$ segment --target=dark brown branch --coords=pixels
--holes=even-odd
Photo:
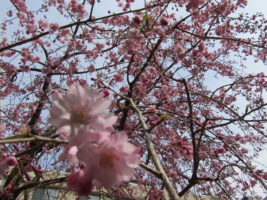
[[[159,158],[157,154],[150,136],[148,132],[148,128],[146,124],[142,114],[135,104],[132,99],[128,99],[130,103],[131,106],[137,114],[143,129],[143,132],[146,140],[147,148],[150,154],[154,164],[157,169],[161,174],[162,176],[162,180],[164,184],[164,186],[168,192],[172,200],[177,200],[179,199],[179,196],[175,187],[171,181],[170,180],[163,167]]]
[[[42,187],[53,184],[65,182],[66,181],[66,177],[63,177],[59,178],[51,179],[40,182],[38,181],[27,184],[24,185],[18,188],[15,188],[13,194],[14,192],[14,196],[16,196],[22,192],[24,190],[30,189],[31,188]]]
[[[200,35],[193,33],[189,31],[187,31],[179,27],[177,27],[177,29],[183,32],[191,35],[202,39],[217,40],[227,40],[237,42],[241,44],[251,45],[252,46],[265,49],[266,47],[264,45],[260,45],[252,43],[253,42],[245,41],[244,39],[236,38],[220,37],[212,36]]]

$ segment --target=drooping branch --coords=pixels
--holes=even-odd
[[[175,27],[179,30],[183,32],[193,36],[201,39],[214,40],[226,40],[236,42],[240,44],[250,45],[256,47],[264,49],[266,49],[266,46],[265,45],[261,45],[250,42],[243,39],[238,38],[222,37],[214,36],[200,35],[183,29],[179,27]]]
[[[53,184],[66,182],[66,177],[61,177],[59,178],[52,179],[41,181],[42,182],[38,181],[35,181],[24,185],[20,187],[14,189],[14,195],[16,196],[22,192],[22,191],[32,188],[39,187],[43,187]]]
[[[140,166],[144,169],[156,176],[158,178],[162,179],[162,174],[158,171],[154,169],[143,163],[140,163]]]
[[[22,136],[24,137],[13,136],[13,139],[12,137],[3,139],[0,139],[0,144],[17,143],[27,142],[36,141],[36,142],[39,141],[45,142],[52,143],[67,144],[69,142],[62,140],[54,139],[47,137],[40,136],[36,135],[34,135],[30,137],[26,137]]]
[[[132,99],[128,99],[130,103],[131,106],[137,114],[141,124],[146,141],[147,147],[153,161],[157,169],[161,174],[162,176],[162,180],[172,200],[173,199],[178,200],[179,198],[177,191],[174,186],[171,182],[163,167],[159,158],[154,147],[153,143],[149,134],[147,125],[141,112],[137,107],[133,101]]]

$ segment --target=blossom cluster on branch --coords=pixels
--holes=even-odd
[[[0,176],[4,175],[5,173],[8,169],[8,167],[13,166],[17,164],[17,159],[13,156],[8,156],[7,153],[2,153],[1,157],[0,158]]]
[[[92,184],[109,188],[113,186],[129,180],[133,174],[133,169],[139,166],[139,157],[138,148],[128,142],[128,138],[126,133],[122,131],[113,133],[113,126],[117,119],[115,115],[111,114],[104,114],[111,102],[95,89],[88,86],[83,87],[77,84],[71,86],[65,96],[58,93],[53,95],[53,105],[51,109],[51,116],[49,120],[50,123],[60,129],[61,134],[61,138],[66,139],[70,142],[64,146],[64,150],[61,160],[67,159],[75,168],[74,172],[69,176],[67,181],[69,188],[77,192],[78,196],[90,194]]]

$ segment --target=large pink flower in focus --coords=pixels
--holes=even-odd
[[[107,188],[117,185],[125,181],[129,181],[129,180],[133,174],[133,168],[139,167],[139,157],[138,148],[132,144],[128,142],[128,138],[125,132],[120,132],[110,136],[110,137],[99,144],[94,146],[91,146],[89,151],[82,151],[78,154],[79,160],[86,160],[86,165],[87,165],[85,170],[90,170],[87,172],[93,174],[93,178],[97,185]]]
[[[99,143],[101,142],[108,137],[109,137],[110,133],[108,130],[102,129],[93,129],[89,126],[83,126],[76,128],[78,127],[70,127],[66,126],[64,127],[59,129],[60,137],[61,139],[69,141],[68,142],[68,144],[64,146],[78,146],[79,148],[85,145],[92,143]]]
[[[111,114],[108,115],[104,113],[109,106],[111,102],[102,95],[96,90],[90,87],[82,87],[78,85],[72,85],[64,96],[58,93],[53,96],[53,105],[51,109],[51,115],[49,122],[59,129],[61,139],[67,140],[69,144],[64,144],[64,151],[59,160],[68,160],[74,166],[82,166],[82,168],[75,171],[68,177],[68,184],[69,188],[77,192],[79,196],[83,195],[87,195],[91,192],[92,183],[109,188],[129,180],[133,174],[133,168],[139,167],[139,157],[138,148],[128,142],[128,138],[125,132],[121,132],[111,135],[112,130],[117,118],[115,115]]]
[[[53,105],[51,109],[51,116],[48,121],[53,125],[57,127],[62,127],[66,125],[73,126],[88,125],[92,127],[97,129],[110,128],[115,122],[117,118],[113,115],[105,116],[103,114],[109,106],[111,102],[107,99],[101,94],[95,89],[91,87],[87,86],[83,88],[79,85],[73,84],[69,89],[65,96],[58,93],[53,95]]]
[[[99,143],[100,143],[106,139],[110,136],[110,132],[109,132],[105,130],[96,130],[92,129],[88,126],[82,126],[78,128],[73,128],[71,133],[70,128],[66,126],[60,129],[59,128],[60,134],[60,138],[68,141],[68,144],[63,145],[65,149],[63,153],[60,157],[60,160],[67,160],[71,163],[77,163],[80,161],[84,161],[84,159],[82,160],[78,159],[77,156],[80,152],[87,154],[90,152],[90,149],[92,145],[94,146]]]

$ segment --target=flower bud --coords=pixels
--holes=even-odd
[[[7,160],[8,167],[9,166],[13,166],[17,164],[17,160],[14,156],[10,156]]]

